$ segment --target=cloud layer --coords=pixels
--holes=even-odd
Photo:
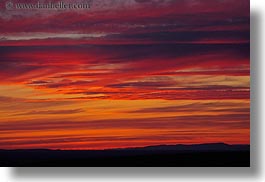
[[[234,143],[249,143],[250,55],[249,0],[179,0],[175,1],[167,0],[111,0],[99,1],[95,0],[90,9],[77,11],[27,10],[8,11],[4,9],[5,1],[0,3],[0,44],[0,128],[0,148],[60,148],[67,149],[108,148],[151,145],[158,144],[221,142]]]

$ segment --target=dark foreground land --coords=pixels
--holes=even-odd
[[[47,150],[43,149],[29,150],[0,150],[0,166],[4,167],[102,167],[117,167],[121,166],[134,167],[181,167],[250,167],[250,145],[229,145],[221,143],[217,144],[182,145],[158,146],[154,146],[139,148],[104,150],[83,150],[78,151],[74,150],[70,151],[60,150]]]

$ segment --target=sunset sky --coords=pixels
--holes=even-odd
[[[42,148],[57,149],[99,149],[133,147],[166,144],[184,144],[224,142],[230,144],[249,144],[250,137],[250,27],[249,0],[94,0],[90,9],[76,10],[5,10],[5,0],[0,3],[0,149]],[[18,2],[37,2],[32,0]]]

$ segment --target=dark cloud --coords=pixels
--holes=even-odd
[[[249,67],[249,44],[223,45],[188,45],[178,44],[174,45],[166,44],[164,45],[129,45],[125,46],[117,45],[93,46],[84,45],[82,46],[55,46],[35,47],[31,46],[21,47],[0,47],[0,77],[7,82],[10,81],[16,81],[30,83],[33,81],[42,81],[42,85],[46,85],[52,88],[58,88],[59,86],[89,84],[90,80],[84,79],[92,76],[97,80],[111,78],[114,83],[116,78],[127,77],[140,77],[149,74],[161,74],[169,72],[171,70],[179,70],[197,67],[208,69],[214,68],[221,72],[225,69],[230,69],[229,75],[238,75],[242,74],[242,70],[237,67]],[[83,79],[61,83],[64,81],[53,81],[52,78],[56,79],[60,76],[62,80],[67,80],[70,75],[74,76],[83,75]],[[107,73],[90,73],[87,68],[100,65],[102,70]],[[118,65],[117,69],[114,67],[111,71],[101,65]],[[43,77],[49,77],[47,80],[43,80]],[[80,75],[79,71],[83,71]],[[197,72],[193,72],[195,76]],[[232,73],[231,69],[235,70]]]
[[[136,40],[147,41],[173,43],[196,43],[196,41],[203,41],[211,43],[210,41],[215,41],[217,44],[219,40],[221,43],[227,41],[232,43],[236,41],[245,42],[249,42],[250,38],[250,34],[249,31],[187,31],[167,32],[163,32],[159,31],[161,32],[151,32],[135,34],[130,34],[112,35],[111,38],[116,39]]]

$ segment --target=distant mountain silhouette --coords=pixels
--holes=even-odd
[[[31,167],[40,166],[52,167],[77,166],[143,166],[150,167],[159,166],[176,166],[183,167],[181,166],[190,167],[188,166],[221,167],[246,167],[250,166],[250,145],[230,145],[223,143],[211,143],[209,144],[181,145],[163,145],[118,149],[96,150],[60,150],[38,149],[3,150],[0,150],[0,166],[14,166],[12,167],[23,166]]]
[[[250,149],[250,145],[231,145],[223,143],[209,143],[207,144],[197,144],[185,145],[181,144],[175,145],[160,145],[141,147],[134,148],[116,149],[112,149],[115,150],[145,150],[158,151],[156,150],[163,151],[239,151],[248,150]]]
[[[59,150],[43,149],[22,149],[8,150],[11,151],[93,151],[118,151],[135,150],[139,151],[143,150],[143,151],[147,150],[152,151],[172,151],[170,150],[179,151],[241,151],[248,150],[250,149],[250,145],[240,144],[232,145],[224,143],[207,143],[205,144],[191,144],[187,145],[187,144],[167,145],[157,145],[141,147],[117,148],[112,149],[96,150],[63,150],[57,149]],[[0,148],[0,152],[2,150],[6,151],[7,150],[1,149]]]

